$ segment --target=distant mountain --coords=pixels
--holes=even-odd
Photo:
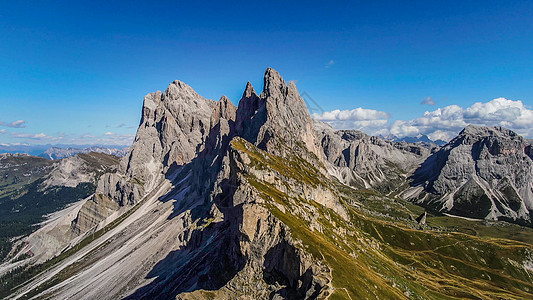
[[[437,146],[430,143],[422,143],[412,144],[400,143],[369,135],[357,130],[335,130],[327,124],[316,121],[315,125],[328,165],[329,172],[345,183],[358,188],[373,188],[383,192],[388,193],[404,183],[408,174],[428,157]]]
[[[429,143],[433,143],[438,145],[441,146],[445,145],[448,142],[441,140],[432,140],[426,135],[420,134],[420,135],[413,137],[408,137],[398,138],[393,141],[400,142],[415,143],[420,142]]]
[[[13,154],[18,153],[23,153],[35,156],[37,156],[41,154],[52,146],[50,145],[24,145],[0,144],[0,153],[9,153]]]
[[[469,125],[455,138],[437,152],[430,156],[414,173],[411,177],[411,188],[402,194],[407,198],[434,209],[466,217],[494,220],[506,220],[531,225],[533,208],[533,154],[531,142],[512,131],[501,127],[481,127]]]
[[[66,148],[52,147],[48,149],[38,156],[40,156],[51,160],[64,159],[62,158],[72,157],[80,153],[98,152],[121,157],[125,156],[129,150],[129,148],[113,148],[98,146],[94,146],[86,148],[72,148],[70,147]]]

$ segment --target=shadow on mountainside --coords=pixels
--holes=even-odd
[[[238,224],[242,224],[242,206],[233,206],[232,199],[236,187],[226,178],[220,184],[222,190],[213,200],[211,193],[224,156],[217,153],[226,153],[231,137],[227,135],[222,137],[218,144],[215,136],[208,136],[208,142],[216,147],[206,147],[189,163],[179,166],[174,163],[169,169],[166,178],[174,183],[174,189],[158,201],[166,202],[175,200],[173,210],[168,220],[181,216],[186,212],[190,214],[192,222],[197,222],[196,226],[181,233],[181,237],[175,236],[187,241],[186,245],[177,250],[171,252],[154,266],[145,278],[153,280],[148,284],[139,288],[129,296],[123,299],[174,299],[178,294],[200,290],[218,290],[227,284],[244,266],[245,258],[240,254]],[[220,222],[214,222],[213,207],[224,214],[224,220]],[[214,127],[213,134],[217,134],[218,127]]]
[[[186,181],[188,174],[176,177],[176,182],[185,181],[176,186],[175,190],[159,200],[165,202],[178,198],[169,219],[173,219],[188,211],[193,222],[198,221],[192,229],[186,230],[176,237],[187,241],[186,245],[169,253],[166,257],[158,262],[145,277],[152,282],[139,288],[129,296],[123,299],[175,299],[178,294],[200,290],[217,290],[225,286],[244,266],[246,259],[240,255],[238,230],[236,224],[242,223],[242,206],[233,206],[219,207],[224,214],[224,221],[214,223],[210,211],[214,202],[221,203],[230,203],[235,188],[230,184],[222,184],[224,197],[218,197],[211,202],[204,194],[188,190],[191,186]],[[188,172],[192,170],[181,170]]]
[[[448,160],[449,155],[449,151],[443,151],[441,150],[427,157],[425,161],[421,164],[409,178],[410,182],[409,181],[410,187],[423,186],[425,190],[432,193],[436,192],[433,186],[434,181],[437,179],[442,170],[445,166]]]
[[[190,236],[188,244],[180,249],[171,252],[162,260],[158,262],[148,274],[146,279],[153,279],[150,283],[138,289],[133,294],[123,299],[175,299],[178,294],[200,289],[207,290],[217,290],[221,288],[239,272],[243,266],[241,258],[233,255],[231,249],[235,249],[235,242],[227,232],[230,228],[228,221],[217,223],[210,223],[200,224],[203,228],[183,233]]]

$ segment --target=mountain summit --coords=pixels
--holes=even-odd
[[[530,245],[505,239],[504,245],[469,235],[453,234],[439,227],[430,227],[434,216],[398,197],[414,186],[427,194],[441,192],[447,187],[440,174],[448,174],[449,154],[462,145],[461,155],[474,152],[477,159],[459,157],[461,171],[476,162],[497,173],[481,171],[477,176],[488,182],[490,176],[502,173],[503,166],[527,159],[510,185],[520,195],[528,192],[527,185],[517,185],[518,177],[531,174],[531,157],[517,152],[524,144],[523,140],[502,131],[487,138],[473,139],[470,127],[444,149],[433,145],[390,142],[355,131],[338,131],[323,123],[313,121],[294,83],[287,84],[276,70],[268,68],[264,77],[264,90],[258,95],[249,81],[237,107],[224,95],[217,101],[205,99],[182,81],[173,81],[164,92],[145,95],[141,121],[134,143],[116,171],[101,176],[94,195],[75,206],[56,213],[54,221],[36,232],[33,239],[23,239],[16,248],[14,258],[2,265],[3,286],[13,298],[96,299],[353,299],[464,298],[527,298],[533,289]],[[36,242],[52,237],[57,241],[52,248],[41,247],[39,252],[23,256]],[[425,223],[414,220],[422,213]],[[476,172],[462,172],[465,178]],[[503,154],[514,158],[505,161]]]

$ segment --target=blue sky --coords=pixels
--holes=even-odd
[[[143,95],[156,90],[164,90],[175,78],[184,81],[205,97],[217,100],[225,93],[236,105],[248,80],[261,91],[263,71],[268,67],[276,68],[287,80],[296,80],[299,90],[311,96],[324,111],[316,111],[316,118],[329,122],[339,128],[355,128],[374,134],[416,135],[423,132],[433,138],[448,138],[464,124],[505,125],[531,138],[533,125],[533,6],[531,1],[362,1],[297,2],[275,1],[267,3],[204,1],[197,4],[178,1],[160,1],[156,4],[141,1],[1,1],[0,9],[0,144],[29,143],[125,144],[132,139],[139,121]]]

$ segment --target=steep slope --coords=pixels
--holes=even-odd
[[[358,192],[327,175],[331,162],[323,150],[306,107],[293,84],[288,85],[274,69],[266,69],[264,83],[264,91],[258,96],[249,82],[237,110],[225,96],[217,102],[201,98],[188,86],[176,80],[164,93],[154,93],[145,97],[141,124],[129,155],[122,159],[118,173],[103,175],[94,197],[83,204],[72,224],[72,231],[78,237],[58,255],[42,264],[36,264],[10,273],[4,285],[13,298],[80,299],[242,299],[339,299],[476,298],[527,298],[533,289],[530,246],[516,241],[487,239],[438,231],[435,227],[420,231],[412,219],[409,204],[368,192]],[[393,216],[382,213],[369,213],[362,205],[366,202],[387,202]],[[399,160],[411,155],[388,144],[383,146]],[[347,149],[357,139],[347,138],[341,149]]]
[[[469,125],[459,135],[444,147],[428,158],[412,176],[412,187],[403,193],[404,197],[437,210],[472,218],[483,218],[493,220],[500,219],[513,221],[531,225],[531,211],[533,207],[533,166],[530,143],[512,131],[501,127],[480,127]]]
[[[98,184],[95,196],[86,203],[80,211],[77,220],[73,223],[74,231],[78,234],[84,233],[98,225],[102,221],[112,215],[121,207],[130,207],[136,204],[159,184],[164,178],[166,173],[170,173],[178,167],[191,162],[205,147],[204,143],[209,133],[209,125],[216,105],[215,101],[205,99],[196,93],[191,87],[180,81],[173,81],[164,93],[158,92],[145,95],[141,121],[135,140],[129,152],[122,160],[116,173],[105,174]]]

